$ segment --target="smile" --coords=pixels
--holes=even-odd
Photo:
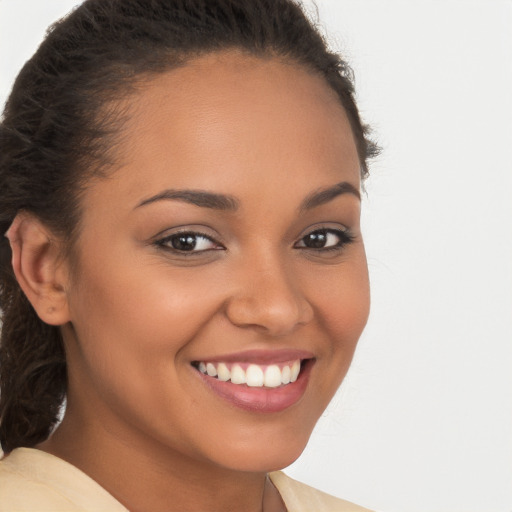
[[[195,372],[209,390],[223,400],[238,408],[251,412],[260,413],[274,413],[283,411],[300,401],[307,389],[310,375],[316,359],[309,354],[293,351],[293,353],[285,352],[278,355],[274,352],[263,356],[259,354],[255,356],[246,355],[238,359],[235,355],[215,360],[208,360],[196,361],[192,363]]]
[[[199,362],[196,367],[203,374],[217,379],[224,382],[230,382],[236,385],[245,385],[249,387],[256,387],[275,388],[287,385],[296,381],[300,373],[302,360],[298,359],[290,362],[265,365],[242,363],[216,362]]]

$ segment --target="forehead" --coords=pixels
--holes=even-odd
[[[141,195],[158,192],[159,188],[221,189],[234,195],[263,188],[264,183],[271,181],[278,187],[289,185],[290,180],[307,181],[322,187],[347,179],[358,188],[360,166],[350,125],[337,95],[322,78],[300,66],[275,58],[261,58],[233,51],[199,57],[181,67],[147,80],[127,101],[129,114],[116,151],[121,168],[112,177],[123,182],[122,193],[129,204],[139,203]],[[112,192],[121,190],[112,186]]]

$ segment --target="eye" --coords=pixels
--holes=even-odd
[[[195,232],[180,232],[165,237],[156,242],[157,245],[166,249],[169,249],[175,252],[186,253],[198,253],[213,250],[222,249],[223,247],[207,235]]]
[[[339,229],[327,229],[323,228],[312,231],[298,241],[294,247],[299,248],[303,248],[317,250],[331,250],[340,249],[354,240],[354,237],[347,231]]]

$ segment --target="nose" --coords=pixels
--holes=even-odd
[[[282,262],[270,262],[256,261],[252,258],[244,264],[242,268],[231,277],[237,281],[233,293],[226,305],[226,314],[231,323],[239,327],[259,329],[272,336],[282,336],[293,332],[297,327],[309,323],[313,317],[313,308],[305,295],[300,289],[297,275],[294,276],[292,271],[286,269]]]

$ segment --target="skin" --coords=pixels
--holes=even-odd
[[[284,506],[265,473],[290,465],[303,451],[312,429],[344,378],[369,312],[368,271],[360,228],[360,199],[349,191],[303,211],[299,208],[310,195],[344,182],[360,189],[359,161],[350,126],[339,100],[323,79],[295,65],[231,52],[200,57],[183,67],[149,80],[127,103],[131,113],[116,151],[119,168],[107,178],[91,182],[82,200],[83,212],[80,234],[71,261],[62,261],[56,274],[62,302],[46,311],[58,311],[68,358],[69,386],[67,412],[59,429],[39,448],[67,460],[89,474],[131,511],[282,510]],[[211,393],[190,362],[252,349],[289,349],[309,350],[315,359],[306,391],[296,404],[276,414],[245,411]],[[168,189],[198,190],[231,196],[239,203],[236,211],[202,207],[177,199],[163,199],[139,206],[144,201]],[[186,255],[154,243],[182,227],[199,231],[216,241],[204,251]],[[304,236],[320,227],[349,231],[354,241],[328,251],[304,247]]]

